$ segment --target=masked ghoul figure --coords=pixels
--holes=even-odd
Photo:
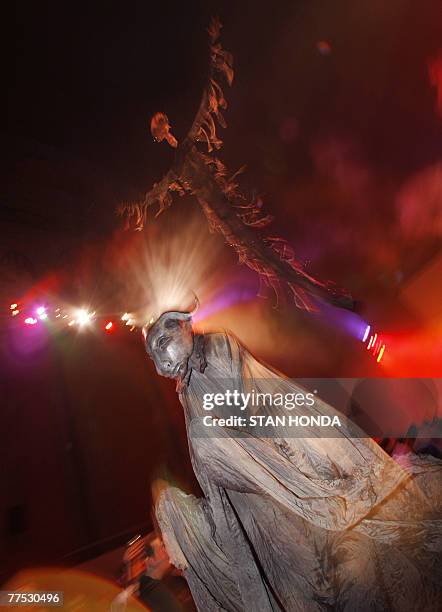
[[[147,351],[160,375],[177,379],[177,389],[184,411],[192,466],[205,497],[199,499],[176,488],[165,488],[158,501],[156,513],[171,562],[184,572],[199,611],[219,610],[254,612],[281,611],[434,611],[441,608],[442,560],[442,463],[434,457],[408,455],[405,465],[391,459],[378,445],[332,407],[318,399],[312,407],[303,406],[302,414],[341,416],[341,427],[335,427],[333,437],[321,437],[317,427],[306,427],[301,438],[278,431],[274,438],[223,426],[204,426],[204,417],[226,417],[225,408],[215,405],[209,414],[203,402],[207,394],[226,393],[226,386],[246,392],[289,394],[306,390],[258,361],[228,333],[193,334],[190,312],[164,312],[153,325],[143,330]],[[287,414],[283,407],[266,407],[266,414]]]

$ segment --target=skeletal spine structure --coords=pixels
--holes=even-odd
[[[210,44],[210,65],[208,81],[197,113],[192,126],[184,140],[179,144],[171,132],[168,117],[162,113],[158,113],[152,118],[151,131],[157,141],[165,140],[178,151],[173,165],[160,182],[155,184],[140,202],[122,205],[118,212],[127,217],[128,225],[139,230],[143,229],[147,216],[147,209],[155,204],[159,207],[156,217],[172,204],[172,192],[182,195],[189,193],[195,196],[206,216],[210,230],[222,233],[227,243],[238,253],[239,261],[258,273],[260,280],[273,289],[277,298],[287,292],[292,295],[297,306],[307,310],[314,310],[317,299],[351,310],[353,303],[352,298],[329,283],[323,283],[309,275],[295,256],[292,248],[283,238],[272,235],[263,231],[272,220],[272,216],[262,213],[260,200],[249,200],[240,190],[236,178],[244,168],[230,176],[226,167],[214,153],[223,145],[216,132],[216,123],[226,128],[226,122],[221,112],[228,106],[219,80],[224,79],[230,87],[233,80],[233,56],[223,49],[219,40],[221,25],[217,19],[213,19],[208,29]]]

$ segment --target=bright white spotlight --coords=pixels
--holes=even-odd
[[[46,309],[45,308],[44,306],[41,306],[37,308],[36,313],[40,316],[44,314]]]
[[[93,315],[93,313],[91,314],[86,311],[87,310],[82,309],[80,310],[79,310],[76,316],[76,319],[79,325],[82,327],[89,324]]]
[[[24,323],[28,325],[35,325],[37,323],[37,319],[36,319],[32,317],[29,317],[25,319]]]
[[[364,335],[362,339],[362,342],[366,343],[364,342],[367,340],[371,327],[370,325],[367,325],[365,331]]]
[[[40,313],[39,319],[40,317],[40,320],[44,320],[48,318],[48,316],[44,311],[41,315]]]

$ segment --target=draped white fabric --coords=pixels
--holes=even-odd
[[[442,463],[431,457],[408,456],[403,466],[394,461],[374,442],[330,406],[319,400],[311,407],[303,406],[302,414],[340,415],[342,426],[329,438],[320,437],[318,428],[307,429],[304,436],[258,437],[251,432],[236,436],[236,432],[224,427],[211,428],[210,436],[202,422],[204,393],[225,392],[226,380],[245,391],[293,393],[304,389],[257,361],[231,336],[222,333],[208,335],[204,338],[207,366],[203,373],[194,366],[187,384],[181,388],[180,399],[183,404],[193,467],[204,494],[203,500],[171,488],[164,491],[157,505],[157,516],[171,561],[184,571],[199,610],[256,611],[277,610],[302,611],[331,610],[441,610],[442,492]],[[282,414],[284,408],[265,408],[270,415]]]

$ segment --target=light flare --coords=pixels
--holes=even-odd
[[[367,340],[371,327],[372,326],[368,325],[367,326],[365,330],[364,335],[362,339],[362,342],[366,343],[364,342]]]
[[[383,356],[385,349],[385,343],[381,348],[378,355],[377,360],[378,364],[380,362]]]
[[[121,318],[129,326],[135,325],[141,328],[152,316],[154,320],[167,310],[186,309],[192,305],[195,293],[203,304],[208,304],[216,289],[224,284],[225,268],[222,264],[224,245],[221,238],[208,232],[206,222],[198,215],[185,220],[181,215],[179,221],[174,221],[174,231],[172,231],[169,213],[147,226],[144,234],[137,234],[132,240],[130,246],[123,259],[119,251],[119,263],[126,288],[124,298],[127,303],[140,304],[142,307],[124,313]]]
[[[85,309],[81,309],[77,312],[76,317],[76,319],[78,323],[81,327],[83,327],[90,324],[92,317],[94,313],[90,313],[86,310]]]

